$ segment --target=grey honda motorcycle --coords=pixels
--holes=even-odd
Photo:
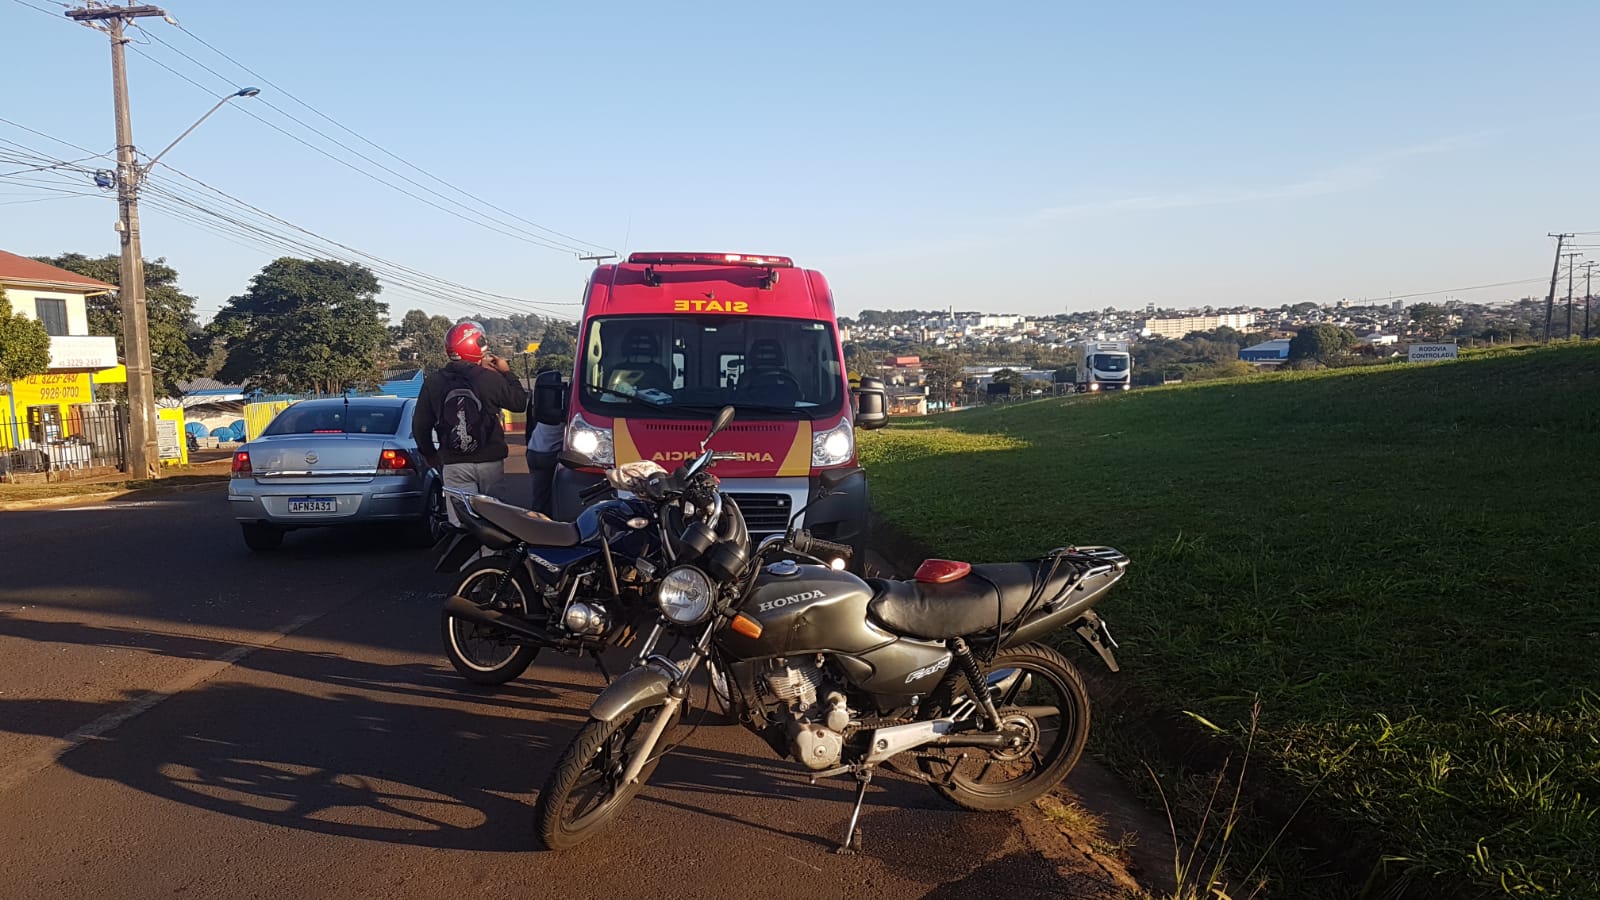
[[[1093,609],[1126,571],[1128,557],[1108,547],[1062,548],[1029,562],[976,565],[936,559],[925,562],[914,580],[863,579],[843,570],[852,548],[819,539],[794,526],[753,548],[733,499],[720,494],[715,512],[669,541],[674,566],[662,577],[655,597],[662,616],[632,667],[596,697],[585,725],[559,759],[538,798],[535,811],[538,836],[553,851],[574,847],[608,827],[642,787],[660,760],[665,733],[683,715],[696,671],[704,664],[724,710],[817,777],[849,776],[858,782],[855,806],[839,852],[859,847],[858,821],[868,786],[879,766],[919,780],[965,809],[998,810],[1022,806],[1059,784],[1077,763],[1087,738],[1091,711],[1080,673],[1062,654],[1040,640],[1068,627],[1115,672],[1110,631]],[[707,449],[672,476],[714,494],[713,452]],[[671,636],[690,648],[681,660],[657,650]],[[824,492],[837,489],[853,471],[825,479]]]

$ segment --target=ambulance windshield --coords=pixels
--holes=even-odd
[[[841,410],[843,375],[832,325],[821,321],[745,316],[696,315],[692,316],[624,316],[593,319],[589,322],[580,361],[584,403],[599,412],[636,416],[642,412],[641,404],[660,407],[663,416],[676,414],[670,408],[732,406],[794,417],[819,418]]]

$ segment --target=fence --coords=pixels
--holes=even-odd
[[[28,408],[23,419],[0,418],[0,475],[12,473],[33,473],[109,466],[122,467],[125,459],[126,410],[113,403],[101,402],[66,406],[39,406]]]

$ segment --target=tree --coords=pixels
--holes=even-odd
[[[392,329],[393,342],[397,351],[396,360],[403,364],[414,365],[426,371],[432,371],[443,367],[448,360],[445,348],[445,340],[449,330],[454,324],[448,317],[441,315],[430,315],[419,309],[412,309],[404,315],[400,324]]]
[[[999,384],[1020,384],[1022,380],[1021,375],[1016,371],[1010,368],[1003,368],[993,373],[991,379],[992,383]]]
[[[376,385],[380,359],[391,337],[385,321],[388,307],[376,299],[381,288],[375,275],[364,266],[325,260],[310,260],[286,257],[271,262],[254,278],[245,294],[231,298],[213,322],[213,331],[225,341],[228,355],[218,376],[273,391],[338,393],[351,388]]]
[[[958,354],[951,352],[936,352],[922,356],[924,385],[927,387],[929,400],[943,404],[945,409],[953,406],[964,380],[962,369],[963,362]]]
[[[1419,303],[1409,308],[1408,315],[1416,324],[1423,337],[1437,337],[1441,335],[1445,325],[1447,313],[1444,307],[1435,304]]]
[[[539,349],[535,358],[535,371],[551,369],[561,373],[565,377],[570,377],[574,368],[576,348],[576,325],[551,320],[547,322],[539,340]]]
[[[177,285],[178,273],[161,258],[143,263],[148,328],[155,389],[158,394],[176,395],[176,383],[200,375],[203,363],[194,346],[201,333],[194,312],[196,298],[183,293]],[[35,257],[39,261],[120,287],[121,268],[120,255],[89,257],[79,253],[68,253],[55,257]],[[90,333],[114,336],[120,356],[123,352],[123,329],[120,297],[115,293],[89,296],[86,303]]]
[[[0,382],[9,382],[47,372],[50,360],[50,337],[42,323],[13,311],[4,290],[0,288]]]
[[[1315,324],[1302,329],[1291,339],[1289,347],[1289,359],[1294,360],[1313,360],[1325,364],[1343,357],[1357,342],[1355,335],[1347,329],[1329,324]]]

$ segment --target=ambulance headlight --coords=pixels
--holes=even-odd
[[[854,451],[853,429],[848,419],[844,419],[834,428],[815,434],[812,439],[812,453],[811,466],[822,467],[839,465],[849,461]]]
[[[592,426],[579,415],[574,417],[568,427],[566,437],[566,446],[572,450],[587,456],[597,464],[609,466],[614,463],[613,439],[611,429]]]

